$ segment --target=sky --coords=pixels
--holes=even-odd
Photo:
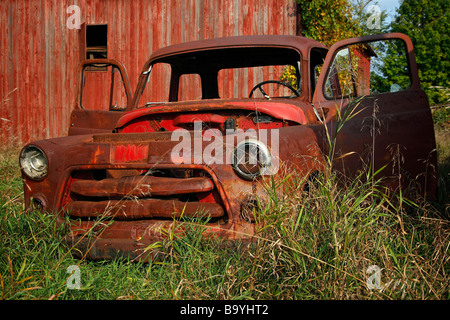
[[[387,15],[388,13],[387,21],[385,21],[389,23],[394,17],[397,9],[399,5],[399,0],[376,0],[373,2],[377,2],[381,10],[386,10]]]

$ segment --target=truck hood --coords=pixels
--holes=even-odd
[[[155,103],[149,107],[137,109],[126,113],[118,120],[116,128],[122,128],[135,119],[145,116],[166,113],[183,113],[226,110],[242,110],[258,112],[280,120],[292,121],[298,124],[305,124],[318,122],[311,104],[297,99],[275,99],[271,100],[257,99],[252,100],[246,99],[244,100],[204,100],[184,102]]]

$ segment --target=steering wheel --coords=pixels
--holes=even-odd
[[[254,86],[249,95],[249,98],[251,98],[253,94],[253,92],[257,89],[259,89],[266,99],[270,99],[270,95],[269,97],[266,92],[262,89],[262,85],[269,83],[274,83],[282,85],[286,87],[292,91],[297,97],[300,97],[300,95],[298,91],[290,85],[281,81],[275,80],[269,80],[261,82]]]

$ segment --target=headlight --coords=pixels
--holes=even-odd
[[[263,143],[257,140],[249,139],[241,142],[237,145],[234,151],[232,159],[232,164],[235,171],[242,177],[246,179],[251,180],[255,179],[261,175],[266,170],[271,166],[271,156],[267,146]]]
[[[29,145],[23,149],[20,155],[20,166],[24,173],[30,178],[34,180],[38,180],[43,178],[47,175],[48,171],[48,160],[44,152],[38,147],[33,145]]]

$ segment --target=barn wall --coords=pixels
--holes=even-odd
[[[70,114],[74,107],[77,75],[77,66],[85,54],[83,29],[69,29],[66,25],[67,20],[72,14],[66,10],[71,4],[81,7],[81,24],[108,24],[108,57],[120,60],[126,67],[132,90],[136,87],[138,76],[144,63],[154,50],[169,45],[194,40],[236,35],[271,34],[296,34],[296,18],[294,12],[295,0],[272,1],[268,0],[188,0],[184,1],[167,0],[163,1],[149,0],[2,0],[0,6],[0,144],[22,144],[35,140],[67,135]]]

